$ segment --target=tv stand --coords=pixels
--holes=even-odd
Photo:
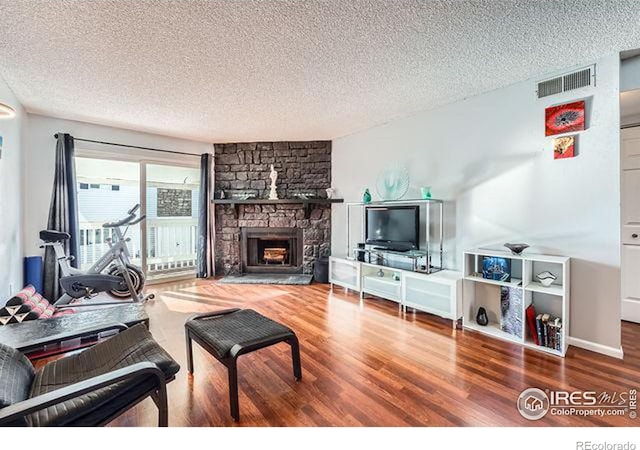
[[[331,256],[329,260],[329,269],[331,288],[335,285],[358,292],[362,305],[366,297],[371,295],[397,303],[402,311],[406,313],[408,308],[434,314],[453,321],[451,325],[455,328],[458,321],[462,316],[462,274],[451,270],[439,270],[430,274],[410,271],[372,264],[339,257]]]
[[[386,251],[398,253],[403,253],[408,251],[411,249],[405,249],[397,247],[374,247],[373,250],[380,251]]]
[[[419,243],[419,247],[424,250],[384,249],[374,248],[367,251],[384,252],[390,254],[405,255],[420,252],[426,255],[427,264],[419,264],[440,269],[444,268],[444,201],[436,199],[410,199],[406,200],[377,201],[368,203],[358,202],[346,202],[346,221],[345,225],[346,235],[346,253],[342,253],[350,258],[353,254],[353,247],[358,243],[366,242],[365,230],[366,212],[369,207],[403,205],[420,207],[421,222],[424,232]],[[385,243],[384,241],[370,241],[370,245],[376,246]],[[360,226],[360,233],[355,232],[358,222]]]
[[[430,255],[427,251],[413,250],[409,249],[403,250],[397,250],[381,247],[375,247],[371,248],[357,248],[353,249],[354,255],[354,259],[363,261],[372,264],[376,264],[382,267],[393,268],[384,264],[384,260],[389,258],[389,256],[396,256],[402,258],[407,258],[411,260],[413,272],[430,273],[436,272],[443,269],[439,267],[433,267],[430,263]],[[358,258],[361,254],[362,258]]]

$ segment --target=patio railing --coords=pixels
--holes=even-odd
[[[151,276],[158,274],[195,270],[196,264],[197,218],[169,218],[167,219],[147,219],[147,228],[148,251],[147,260],[147,274]],[[80,262],[83,269],[90,267],[108,248],[105,238],[110,236],[110,230],[102,228],[102,223],[92,222],[80,222]],[[134,264],[141,265],[141,253],[140,226],[130,227],[127,235],[130,239],[128,246]]]

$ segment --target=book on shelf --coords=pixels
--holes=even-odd
[[[536,331],[538,339],[538,344],[536,345],[544,345],[544,339],[542,327],[542,314],[538,314],[536,317]]]
[[[550,316],[549,314],[543,314],[541,319],[542,323],[543,337],[544,346],[549,348],[549,331],[548,324]]]
[[[549,314],[538,314],[535,317],[535,333],[537,336],[533,337],[534,343],[537,345],[553,349],[561,352],[563,347],[562,336],[562,320],[559,318],[553,317]],[[535,310],[533,310],[532,317],[535,313]],[[528,325],[531,327],[531,320]]]
[[[561,343],[562,337],[562,323],[560,318],[555,318],[554,323],[555,332],[554,347],[557,351],[561,351],[562,349]]]
[[[536,313],[535,308],[533,304],[532,304],[527,307],[526,312],[526,318],[529,332],[533,341],[535,345],[539,345],[539,341],[537,329],[536,324]]]

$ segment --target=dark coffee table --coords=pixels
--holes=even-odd
[[[10,346],[24,353],[31,359],[35,359],[62,353],[95,344],[101,335],[110,332],[117,332],[142,322],[148,327],[149,319],[142,304],[125,304],[98,309],[86,310],[50,319],[34,320],[21,323],[0,326],[0,343]]]

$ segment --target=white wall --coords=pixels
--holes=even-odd
[[[186,140],[116,128],[31,114],[29,114],[29,125],[24,166],[26,179],[24,201],[25,208],[24,217],[24,247],[26,255],[38,255],[42,253],[39,247],[38,232],[46,227],[54,173],[55,141],[54,134],[58,132],[68,133],[75,137],[137,146],[155,148],[190,153],[197,155],[214,151],[211,144]],[[151,160],[178,161],[191,157],[176,155],[165,155],[161,153],[118,147],[84,143],[77,141],[75,147],[77,151],[103,152],[106,157],[120,157],[143,156]]]
[[[399,161],[411,169],[412,187],[406,198],[418,198],[420,185],[432,185],[434,197],[455,202],[455,235],[449,234],[448,264],[459,269],[460,254],[464,249],[510,242],[526,242],[533,245],[533,252],[567,255],[572,257],[571,336],[620,349],[619,160],[619,58],[617,54],[597,60],[597,87],[576,93],[559,95],[543,101],[535,98],[535,80],[524,82],[333,141],[332,184],[347,201],[360,201],[365,186],[371,188],[375,199],[375,178],[382,168]],[[554,161],[550,138],[544,138],[544,110],[546,106],[583,97],[594,96],[588,102],[587,120],[589,129],[579,135],[577,158]],[[344,253],[344,205],[335,205],[332,223],[332,248],[335,253]]]
[[[17,113],[15,118],[0,120],[0,134],[3,138],[3,147],[0,162],[0,305],[22,287],[23,279],[22,246],[22,205],[23,183],[21,175],[21,167],[23,155],[23,133],[25,126],[26,116],[22,107],[4,81],[0,77],[0,101],[13,107]]]

